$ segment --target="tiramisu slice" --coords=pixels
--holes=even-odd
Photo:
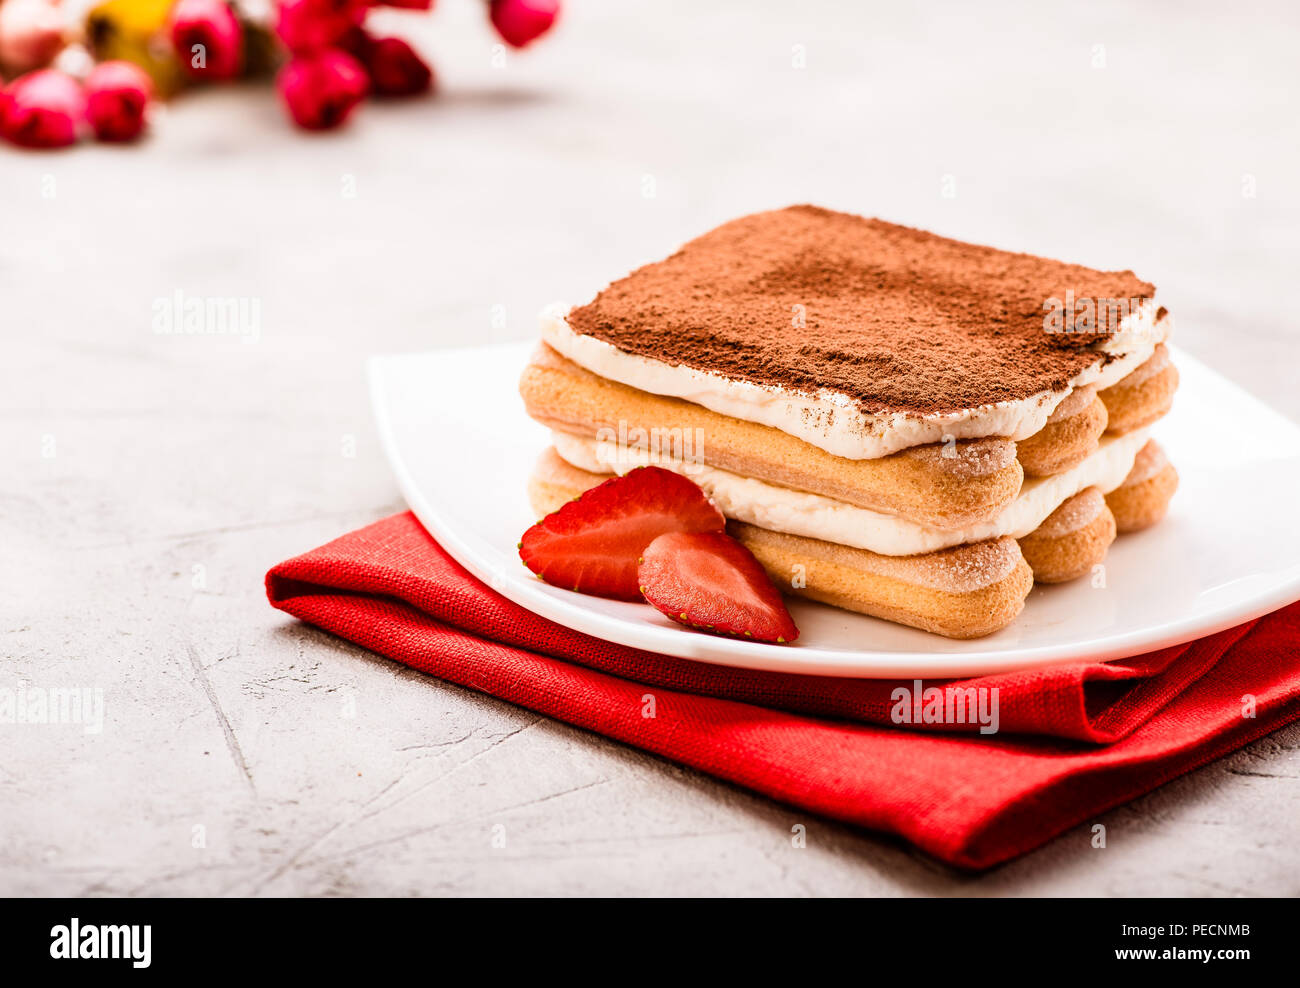
[[[1169,408],[1178,378],[1164,343],[1172,321],[1153,301],[1154,287],[1128,272],[1107,272],[959,242],[900,226],[803,205],[733,220],[609,286],[586,306],[544,312],[541,347],[523,374],[521,389],[529,415],[554,429],[555,450],[569,473],[544,457],[533,492],[534,508],[547,510],[561,490],[569,496],[606,476],[652,462],[699,483],[782,589],[956,637],[985,634],[1012,621],[1031,585],[1017,570],[1051,583],[1080,576],[1101,561],[1117,529],[1131,530],[1159,519],[1178,481],[1146,431]],[[907,608],[911,595],[888,590],[882,579],[930,589],[954,568],[953,551],[985,545],[962,564],[961,584],[944,583],[945,602]],[[978,595],[1014,587],[1015,604],[992,606]],[[1010,567],[1006,554],[1021,539]]]

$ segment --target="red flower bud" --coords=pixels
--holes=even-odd
[[[54,148],[73,144],[77,140],[79,126],[85,115],[85,97],[81,85],[66,73],[51,69],[43,69],[19,77],[6,88],[0,101],[0,134],[15,144],[36,148]]]
[[[333,49],[295,56],[277,77],[277,86],[295,123],[306,129],[330,129],[343,123],[367,92],[368,84],[366,73],[360,63],[349,54]]]
[[[146,113],[152,94],[152,84],[148,75],[134,63],[118,60],[99,63],[86,77],[87,118],[98,139],[105,141],[130,141],[138,137],[145,129]]]
[[[178,0],[171,12],[171,38],[174,50],[182,67],[193,77],[216,80],[231,78],[238,74],[242,63],[243,33],[241,25],[230,7],[221,0]]]
[[[405,9],[431,10],[434,4],[434,0],[374,0],[375,4],[379,5]]]
[[[64,16],[52,0],[3,0],[0,4],[0,64],[11,72],[23,72],[48,65],[64,46]]]
[[[276,28],[277,33],[286,46],[296,54],[338,46],[363,21],[367,7],[365,0],[283,0],[278,5]]]
[[[413,95],[431,89],[433,77],[432,70],[405,40],[394,37],[373,40],[367,47],[362,60],[370,79],[372,90],[378,95],[397,96]]]
[[[490,0],[490,18],[499,35],[513,47],[522,48],[546,32],[551,28],[559,13],[559,0]]]

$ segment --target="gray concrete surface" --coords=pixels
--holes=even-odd
[[[1181,344],[1297,419],[1295,281],[1300,256],[1297,7],[1287,4],[943,4],[923,13],[899,4],[571,0],[562,29],[547,43],[496,68],[478,4],[443,0],[433,17],[398,15],[434,57],[445,88],[437,100],[367,107],[346,133],[308,138],[289,129],[269,91],[252,88],[197,93],[174,102],[145,146],[38,155],[0,149],[0,321],[5,347],[1,400],[0,685],[101,689],[104,727],[0,725],[0,892],[30,895],[580,893],[1235,895],[1300,893],[1300,728],[1287,729],[1105,816],[1108,849],[1092,850],[1086,826],[983,878],[956,875],[902,846],[804,815],[516,708],[408,672],[270,610],[261,589],[267,566],[402,507],[372,431],[363,373],[366,354],[530,336],[536,309],[554,298],[582,299],[610,278],[737,213],[813,200],[998,245],[1142,272],[1178,316]],[[154,301],[175,294],[257,300],[258,339],[155,334]],[[792,824],[808,825],[808,848],[791,848]]]

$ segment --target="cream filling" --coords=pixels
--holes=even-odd
[[[651,462],[689,477],[702,487],[727,517],[770,530],[850,546],[889,556],[913,555],[1007,535],[1018,538],[1030,534],[1067,499],[1093,485],[1106,494],[1123,483],[1147,437],[1147,428],[1117,437],[1103,437],[1095,451],[1073,469],[1051,476],[1026,480],[1019,495],[992,520],[957,530],[941,530],[816,494],[781,487],[709,466],[655,454],[645,449],[554,431],[554,446],[561,457],[576,468],[595,473],[621,473]]]
[[[1157,307],[1149,301],[1121,320],[1121,330],[1099,346],[1097,351],[1115,356],[1108,364],[1101,358],[1078,374],[1065,390],[1041,392],[1023,399],[987,404],[948,413],[919,415],[898,412],[864,413],[847,394],[826,389],[810,394],[780,387],[760,385],[624,352],[606,341],[576,333],[567,322],[568,306],[550,305],[541,315],[542,339],[562,355],[595,374],[650,393],[684,399],[721,414],[776,428],[837,456],[854,459],[877,458],[915,445],[991,436],[1021,439],[1037,433],[1073,388],[1094,384],[1098,389],[1109,387],[1147,361],[1171,329],[1171,318],[1156,319]]]

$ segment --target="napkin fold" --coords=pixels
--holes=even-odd
[[[1063,831],[1300,717],[1300,603],[1195,642],[1110,663],[1086,662],[963,680],[924,681],[926,689],[997,690],[998,731],[985,735],[973,715],[965,724],[927,723],[914,681],[867,680],[765,672],[709,665],[612,644],[557,625],[510,602],[470,575],[440,547],[409,512],[384,519],[270,569],[265,582],[272,606],[413,668],[622,741],[818,814],[900,836],[954,866],[981,870],[1023,854]],[[913,698],[900,708],[900,687]]]

